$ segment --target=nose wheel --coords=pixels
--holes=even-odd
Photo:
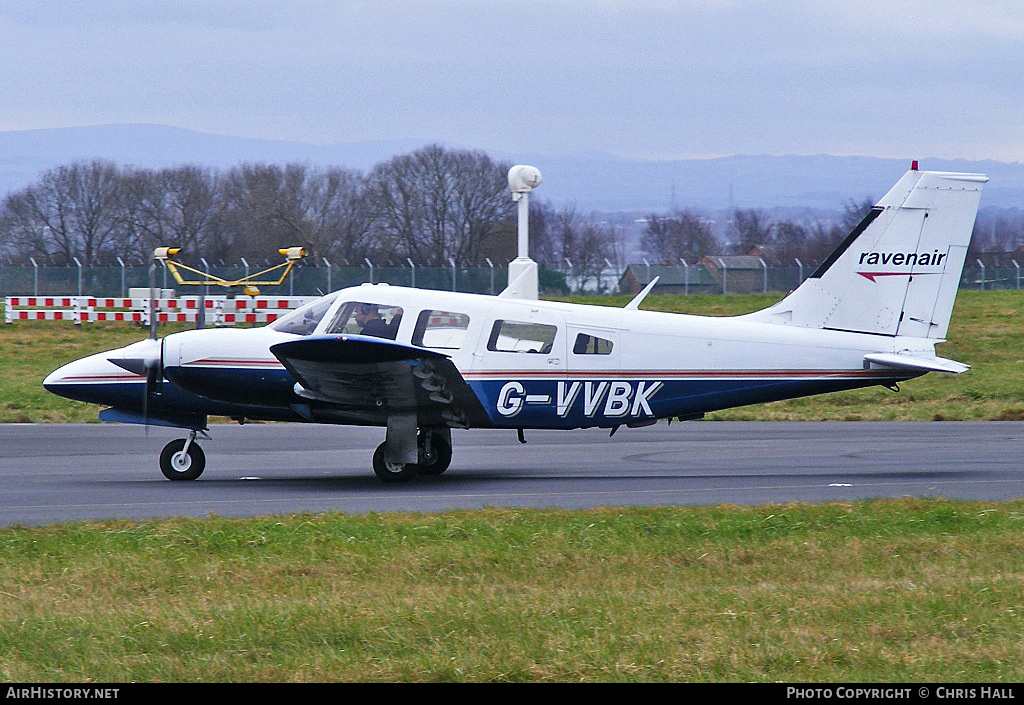
[[[166,478],[173,481],[194,480],[200,476],[205,468],[205,454],[202,449],[194,440],[197,434],[193,430],[187,439],[177,439],[170,442],[163,448],[160,457],[160,467],[163,474]]]

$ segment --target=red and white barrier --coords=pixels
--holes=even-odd
[[[155,298],[152,303],[149,298],[109,298],[80,296],[13,296],[4,298],[4,319],[7,325],[16,321],[39,320],[53,320],[72,321],[77,325],[83,322],[120,321],[149,324],[151,307],[155,309],[158,323],[181,322],[194,323],[197,319],[201,301],[200,297]],[[242,296],[231,298],[224,296],[207,296],[204,303],[206,321],[213,326],[271,322],[317,297],[307,296],[273,297],[269,296]]]

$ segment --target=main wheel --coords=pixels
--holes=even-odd
[[[194,480],[200,476],[205,468],[205,454],[201,447],[194,442],[189,444],[187,451],[183,450],[185,445],[185,439],[178,439],[168,443],[163,449],[160,456],[160,467],[163,474],[166,478],[173,481]]]
[[[418,474],[430,476],[438,476],[445,472],[448,468],[452,459],[452,449],[450,443],[442,436],[438,434],[433,434],[430,440],[430,453],[422,452],[425,441],[421,435],[420,452],[420,463],[418,463]]]
[[[376,450],[373,455],[372,463],[375,474],[384,482],[406,482],[412,480],[418,472],[419,466],[413,463],[399,464],[387,462],[385,459],[385,443],[382,443]]]

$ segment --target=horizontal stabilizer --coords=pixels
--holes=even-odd
[[[939,357],[918,357],[906,354],[875,353],[864,356],[865,361],[891,368],[925,372],[941,372],[959,374],[969,369],[969,365]]]

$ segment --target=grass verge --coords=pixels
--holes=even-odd
[[[58,681],[685,681],[796,682],[1021,681],[1024,675],[1021,641],[1024,597],[1024,505],[903,500],[837,504],[760,507],[558,510],[491,510],[431,515],[324,515],[252,520],[184,519],[146,523],[111,522],[0,530],[0,679],[17,682]]]

